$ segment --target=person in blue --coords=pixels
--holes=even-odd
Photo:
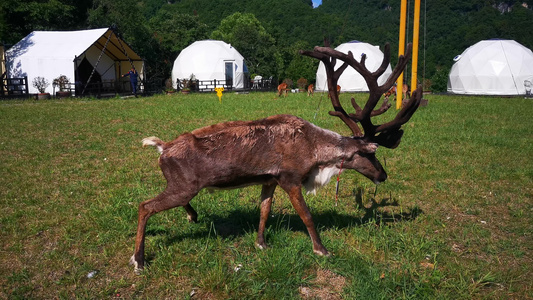
[[[133,94],[134,94],[136,98],[137,96],[136,92],[137,90],[138,74],[135,69],[135,68],[132,67],[130,71],[122,76],[122,77],[129,76],[131,86]]]

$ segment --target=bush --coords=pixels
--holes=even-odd
[[[283,83],[286,83],[288,87],[288,88],[292,88],[294,83],[293,82],[290,78],[287,78],[283,80]]]
[[[40,94],[45,93],[46,88],[50,85],[49,84],[48,80],[42,77],[38,76],[33,79],[32,84],[39,92]]]
[[[58,86],[60,90],[60,91],[64,91],[68,89],[69,88],[68,86],[70,83],[70,79],[65,75],[60,75],[60,76],[54,79],[53,82],[53,86]]]
[[[297,85],[299,89],[305,89],[308,83],[307,79],[306,79],[302,77],[303,78],[298,79],[297,81]]]
[[[448,77],[450,69],[447,67],[439,67],[436,72],[434,76],[431,79],[432,85],[431,83],[432,92],[446,92],[447,90]]]

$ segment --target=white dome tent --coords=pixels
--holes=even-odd
[[[334,49],[347,54],[349,50],[358,61],[362,54],[366,54],[366,66],[372,72],[378,69],[382,62],[384,57],[384,55],[378,47],[367,43],[356,41],[352,41],[347,43],[343,43]],[[368,91],[368,87],[364,79],[356,70],[351,67],[348,67],[339,78],[338,83],[341,87],[341,91],[346,92],[364,92]],[[315,89],[318,91],[326,91],[328,90],[326,77],[327,79],[325,68],[322,62],[320,62],[316,75],[316,80]],[[390,63],[384,74],[379,78],[378,83],[383,84],[388,78],[392,72]],[[338,62],[335,67],[335,70],[339,68],[342,64]]]
[[[455,57],[455,62],[450,72],[448,83],[448,92],[458,94],[485,95],[522,95],[526,94],[525,80],[533,76],[533,54],[531,50],[513,40],[502,40],[494,39],[481,41],[466,49],[462,54]]]
[[[245,88],[245,81],[248,77],[248,70],[243,57],[234,47],[222,41],[214,40],[202,40],[193,43],[181,51],[174,63],[172,73],[172,79],[174,87],[176,87],[176,80],[189,79],[193,73],[196,79],[200,81],[215,80],[232,81],[232,85],[234,89],[240,89]]]

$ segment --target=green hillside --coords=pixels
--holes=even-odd
[[[121,0],[91,0],[75,1],[71,0],[27,1],[4,0],[0,5],[0,41],[7,45],[15,43],[33,30],[66,30],[105,27],[115,25],[128,43],[146,59],[150,77],[168,77],[173,61],[182,49],[196,40],[211,38],[222,38],[236,47],[249,60],[250,72],[282,79],[291,78],[294,82],[301,76],[313,81],[317,62],[303,59],[296,54],[297,49],[321,45],[325,37],[335,46],[348,41],[357,40],[381,46],[387,42],[391,44],[393,63],[397,57],[400,7],[400,0],[324,0],[321,6],[313,8],[310,0],[287,0],[283,1],[265,0],[184,0],[180,1],[162,0],[131,1]],[[422,1],[419,80],[428,79],[433,85],[427,87],[437,91],[444,89],[445,79],[455,56],[461,53],[469,46],[483,39],[513,39],[529,48],[533,49],[533,0],[515,1],[476,0],[472,1],[451,0],[447,1]],[[408,41],[412,40],[413,1],[409,1]],[[220,32],[222,20],[233,25]]]

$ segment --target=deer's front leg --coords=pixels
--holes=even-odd
[[[327,250],[322,244],[321,240],[316,230],[312,217],[306,204],[303,197],[301,190],[301,185],[293,185],[286,187],[281,186],[289,195],[290,200],[293,206],[296,210],[305,225],[307,229],[313,244],[313,252],[318,255],[325,256],[329,256],[329,252]]]
[[[261,204],[260,221],[257,235],[256,246],[262,249],[268,248],[264,240],[264,232],[266,225],[267,220],[270,212],[273,199],[273,195],[277,184],[266,184],[262,186],[261,199]]]

